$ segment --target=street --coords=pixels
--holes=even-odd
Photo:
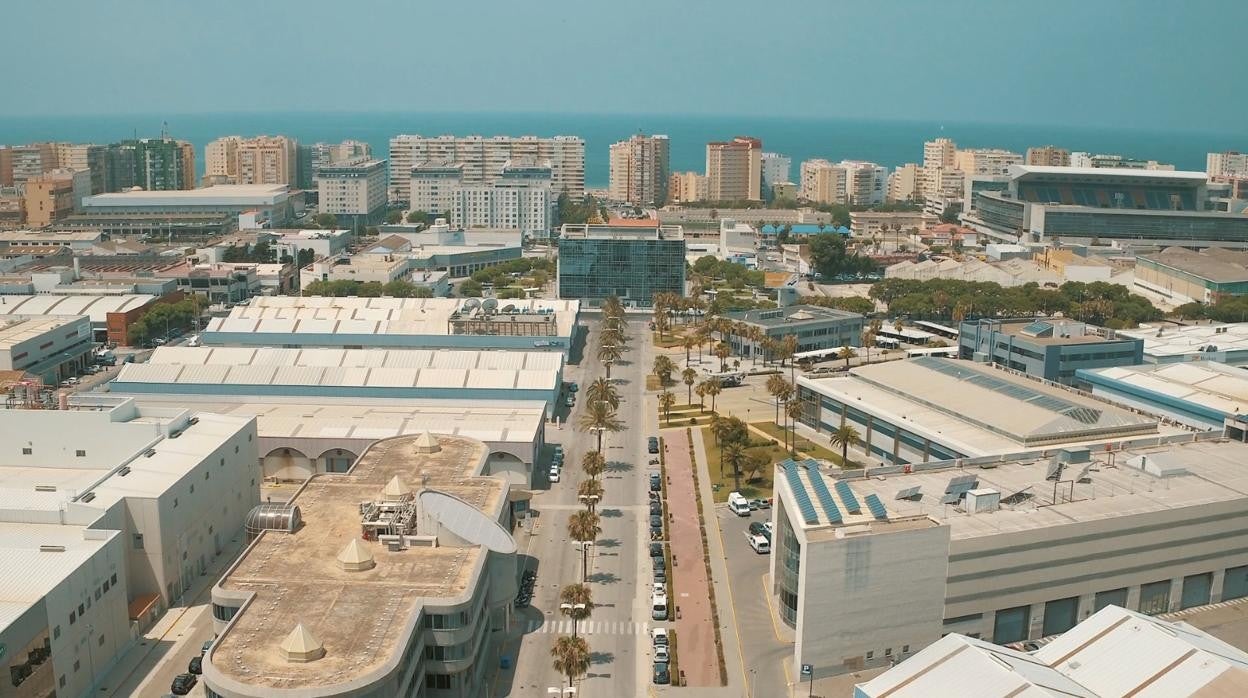
[[[578,633],[587,636],[592,663],[586,676],[577,681],[578,695],[631,696],[644,694],[650,679],[650,568],[647,546],[648,499],[646,477],[646,437],[659,434],[654,406],[646,407],[645,376],[654,357],[648,341],[647,319],[629,321],[630,348],[610,372],[622,400],[617,414],[625,430],[604,436],[603,443],[607,466],[602,478],[605,493],[598,507],[602,532],[588,554],[588,580],[595,605],[591,618],[578,624]],[[572,621],[559,614],[558,595],[562,586],[581,581],[582,549],[568,538],[566,526],[569,515],[582,508],[576,494],[579,483],[587,478],[580,466],[582,455],[596,447],[596,435],[575,429],[584,403],[583,391],[595,378],[607,376],[605,368],[593,357],[601,316],[589,316],[585,357],[579,365],[568,365],[564,381],[575,381],[583,388],[565,426],[548,429],[548,443],[564,445],[565,464],[560,481],[544,491],[546,466],[538,467],[536,493],[531,503],[535,516],[515,533],[524,565],[538,573],[531,607],[517,610],[514,631],[520,639],[509,644],[507,653],[515,657],[514,671],[501,671],[494,696],[536,696],[566,686],[566,680],[552,668],[550,650],[555,637],[572,632]]]

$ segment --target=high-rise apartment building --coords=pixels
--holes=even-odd
[[[965,176],[996,175],[1003,175],[1008,174],[1009,165],[1023,164],[1023,155],[1002,149],[981,148],[960,150],[956,151],[955,160],[955,169],[961,170]]]
[[[236,147],[236,184],[279,184],[294,185],[296,181],[296,140],[283,136],[260,136],[239,141]]]
[[[321,142],[310,144],[298,144],[296,150],[297,172],[295,185],[300,189],[310,189],[316,187],[315,178],[321,167],[358,158],[372,158],[371,146],[366,142],[354,140],[347,140],[340,143],[329,143]]]
[[[1172,171],[1176,170],[1173,164],[1166,164],[1153,160],[1142,160],[1114,154],[1093,154],[1086,152],[1072,152],[1070,158],[1070,167],[1102,169],[1100,168]]]
[[[1026,152],[1025,164],[1032,166],[1048,166],[1065,167],[1070,166],[1070,153],[1068,149],[1050,145],[1028,148]]]
[[[237,174],[237,150],[242,138],[236,135],[219,138],[205,145],[205,177],[222,177],[232,184]]]
[[[337,217],[339,225],[343,227],[359,227],[376,224],[384,217],[386,205],[386,161],[364,158],[322,167],[317,175],[319,212],[332,214]]]
[[[638,206],[654,205],[661,206],[667,201],[668,193],[670,146],[668,137],[664,135],[647,136],[640,134],[610,145],[610,164],[608,198],[613,201],[623,202]]]
[[[963,195],[965,183],[965,176],[962,171],[954,168],[935,167],[930,169],[926,167],[922,169],[920,181],[922,195],[925,200],[936,199],[960,200]]]
[[[57,149],[55,143],[36,143],[32,144],[15,146],[9,148],[11,160],[11,180],[13,185],[23,185],[26,181],[57,168]]]
[[[509,161],[524,158],[551,162],[553,188],[556,198],[563,193],[576,200],[584,198],[585,182],[584,139],[572,136],[557,136],[549,138],[500,136],[487,138],[479,136],[456,137],[452,136],[427,137],[416,135],[398,135],[390,140],[390,179],[389,196],[391,201],[410,203],[411,167],[429,160],[461,163],[464,167],[463,176],[465,184],[488,184],[501,177],[503,167]]]
[[[672,203],[689,203],[709,200],[709,180],[705,174],[690,171],[673,173],[669,178],[668,193],[668,200]]]
[[[814,159],[801,162],[799,167],[800,185],[799,192],[800,198],[815,204],[829,204],[842,203],[845,199],[846,184],[845,183],[846,171],[825,159]]]
[[[56,143],[57,159],[57,168],[90,172],[91,189],[90,194],[97,194],[106,192],[107,164],[107,147],[102,145],[90,144]]]
[[[769,196],[770,189],[777,183],[790,182],[791,159],[787,156],[777,153],[763,152],[761,156],[761,169],[762,185],[764,194]]]
[[[135,187],[150,191],[187,190],[195,188],[195,155],[193,146],[187,142],[164,137],[157,139],[131,139],[112,144],[107,148],[107,167],[105,187],[107,191],[114,192]]]
[[[91,195],[91,174],[89,170],[56,169],[32,178],[25,183],[24,194],[27,227],[42,228],[61,220],[76,212],[80,212],[82,199]]]
[[[952,139],[946,138],[938,138],[924,143],[924,152],[923,165],[924,169],[941,168],[952,169],[956,167],[956,155],[958,151],[956,143]]]
[[[553,192],[551,163],[529,159],[519,159],[505,164],[499,176],[490,184],[470,184],[465,181],[463,164],[435,161],[421,163],[411,169],[411,209],[447,217],[451,225],[459,229],[486,228],[516,230],[535,236],[545,237],[554,223],[556,197]]]
[[[1233,177],[1237,178],[1248,177],[1248,154],[1231,151],[1217,153],[1208,153],[1206,171],[1209,177]]]
[[[843,161],[838,165],[846,170],[846,204],[854,206],[865,206],[883,203],[886,197],[888,173],[887,168],[872,162],[860,161]]]
[[[860,161],[843,161],[835,164],[822,159],[803,161],[800,167],[801,197],[813,203],[828,204],[869,205],[881,203],[885,200],[888,182],[887,169],[875,163]]]
[[[915,201],[922,197],[920,188],[922,168],[915,163],[907,163],[895,169],[888,177],[888,187],[887,200],[895,202]]]
[[[732,141],[708,143],[706,151],[706,175],[708,179],[709,199],[716,201],[735,201],[740,200],[761,201],[761,189],[762,175],[761,170],[762,140],[750,137],[735,137]]]

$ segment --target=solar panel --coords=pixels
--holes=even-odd
[[[1062,471],[1064,467],[1064,463],[1055,461],[1051,463],[1048,467],[1045,478],[1048,481],[1056,481],[1060,479]]]
[[[1001,503],[1007,505],[1012,505],[1020,503],[1034,496],[1030,491],[1031,487],[1030,485],[1020,490],[1015,492],[1001,499]]]
[[[817,465],[812,469],[808,466],[808,472],[811,472],[810,480],[815,493],[821,504],[830,523],[842,523],[843,519],[842,515],[824,481],[822,477],[818,475]]]
[[[1093,463],[1087,463],[1081,470],[1075,479],[1077,482],[1082,483],[1091,482],[1090,473],[1094,465]]]
[[[972,474],[956,476],[950,480],[945,490],[945,494],[960,494],[975,488],[978,484],[978,480],[976,476]]]
[[[962,496],[962,493],[951,493],[943,496],[941,500],[941,504],[957,504]]]
[[[921,486],[916,486],[908,487],[898,491],[894,499],[901,500],[921,497]]]
[[[810,498],[798,474],[796,465],[792,464],[785,468],[786,478],[791,489],[805,523],[811,525],[818,523],[818,517]]]
[[[837,481],[835,485],[836,490],[847,510],[852,514],[857,514],[861,512],[861,507],[855,495],[849,485],[847,481]]]
[[[865,496],[865,501],[870,512],[877,519],[887,519],[887,510],[876,494],[869,494]]]

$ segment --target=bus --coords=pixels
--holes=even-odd
[[[921,330],[929,332],[941,338],[953,341],[957,341],[959,334],[959,330],[933,322],[919,320],[912,323]]]
[[[881,337],[897,341],[901,344],[907,344],[921,346],[925,345],[933,339],[938,338],[935,334],[921,330],[907,328],[903,328],[899,331],[890,325],[886,325],[877,330],[877,338]]]
[[[906,358],[912,358],[922,356],[937,356],[954,358],[958,358],[959,354],[959,347],[954,346],[950,347],[931,347],[911,348],[906,350]]]
[[[836,359],[843,347],[830,347],[832,348],[821,349],[795,353],[793,359],[799,366],[806,367],[825,361]]]

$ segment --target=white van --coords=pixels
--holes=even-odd
[[[738,516],[749,516],[751,512],[748,500],[738,492],[729,493],[728,502],[729,509]]]
[[[761,554],[770,554],[770,543],[765,536],[759,535],[750,535],[747,531],[746,536],[749,543],[756,553]]]
[[[200,335],[196,334],[189,338],[185,346],[192,347],[199,347],[201,343]]]

